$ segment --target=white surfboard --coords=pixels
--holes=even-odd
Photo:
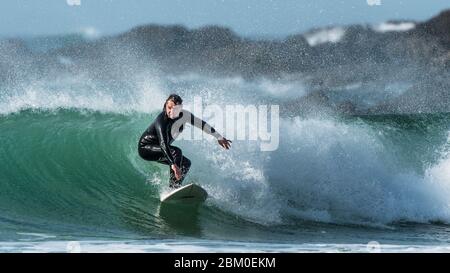
[[[207,192],[203,188],[195,184],[191,183],[174,190],[161,197],[161,202],[166,203],[200,203],[205,201],[207,197]]]

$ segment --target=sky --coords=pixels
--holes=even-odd
[[[403,19],[421,21],[429,19],[445,9],[450,9],[450,0],[445,0],[2,0],[0,10],[0,37],[16,37],[60,34],[82,32],[91,36],[111,35],[129,30],[134,26],[152,23],[161,24],[180,24],[190,28],[195,28],[211,24],[229,27],[238,34],[248,37],[282,37],[295,33],[301,33],[313,28],[334,25],[344,25],[365,23],[376,24],[388,20],[399,20]]]

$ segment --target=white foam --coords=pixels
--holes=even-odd
[[[234,141],[231,150],[224,151],[213,141],[191,142],[187,145],[182,141],[176,143],[197,166],[191,170],[188,180],[200,182],[210,194],[209,202],[225,211],[230,212],[248,220],[267,225],[286,223],[291,221],[308,220],[337,223],[350,223],[382,227],[396,221],[428,222],[437,220],[450,223],[450,160],[444,159],[438,164],[429,167],[425,175],[409,169],[403,169],[399,164],[395,152],[387,147],[382,134],[362,123],[347,124],[327,118],[301,119],[281,119],[280,130],[282,132],[279,149],[272,152],[261,152],[256,141]]]
[[[68,109],[72,108],[77,109],[84,109],[103,112],[115,112],[119,113],[136,112],[140,112],[149,113],[161,109],[168,92],[164,85],[157,78],[146,75],[136,76],[135,81],[136,88],[128,91],[119,89],[119,94],[102,86],[91,80],[87,75],[65,75],[51,82],[47,79],[40,81],[36,81],[25,85],[7,93],[0,93],[0,114],[7,114],[27,109],[52,110],[63,108]]]
[[[307,41],[310,46],[314,46],[326,43],[336,43],[340,41],[344,35],[345,33],[345,29],[341,27],[334,27],[336,28],[331,28],[323,29],[316,31],[308,33],[304,35]]]
[[[415,23],[411,22],[394,23],[388,22],[384,22],[374,27],[375,30],[382,33],[395,31],[398,32],[407,31],[415,28]]]
[[[299,244],[269,243],[244,242],[209,240],[185,240],[181,241],[171,240],[151,240],[99,241],[58,241],[38,242],[0,242],[0,252],[28,253],[71,252],[70,244],[77,243],[78,250],[82,253],[205,253],[214,252],[237,253],[254,253],[277,252],[291,253],[300,252],[321,252],[338,253],[342,252],[359,253],[392,253],[405,252],[414,253],[418,252],[429,253],[446,253],[450,252],[450,246],[444,245],[424,245],[402,244],[380,244],[376,242],[369,242],[366,244],[347,244],[307,243]]]
[[[425,175],[426,180],[431,184],[440,188],[444,190],[440,192],[441,198],[445,198],[446,196],[450,196],[450,185],[449,187],[450,181],[450,132],[448,133],[447,142],[445,148],[441,155],[441,158],[437,164],[427,169]]]
[[[425,222],[439,220],[450,223],[450,183],[448,171],[449,161],[444,160],[439,164],[430,168],[426,177],[412,170],[402,169],[397,163],[395,152],[385,147],[382,136],[363,124],[344,124],[330,120],[313,119],[303,120],[298,118],[291,121],[283,120],[282,129],[284,138],[280,140],[281,147],[271,156],[272,160],[266,167],[265,175],[268,180],[274,183],[279,194],[283,216],[329,222],[356,223],[360,224],[385,223],[404,220],[418,222]],[[433,177],[432,181],[427,177]]]
[[[57,236],[48,234],[40,233],[31,233],[21,232],[17,232],[17,234],[26,237],[18,240],[23,241],[32,241],[36,240],[36,238],[43,240],[47,240],[53,238],[57,238],[55,237]]]

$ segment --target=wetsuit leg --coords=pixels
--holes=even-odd
[[[182,174],[182,178],[180,180],[176,180],[174,171],[170,168],[170,179],[169,186],[175,188],[180,187],[191,166],[191,161],[186,157],[182,155],[182,152],[180,148],[174,146],[170,146],[171,151],[176,164],[178,165],[181,170]]]
[[[187,174],[191,166],[191,162],[188,158],[183,156],[180,148],[173,146],[169,146],[176,165],[181,169],[182,174],[182,178],[177,181],[174,172],[170,167],[170,172],[169,187],[175,188],[179,187]],[[139,154],[143,159],[151,161],[155,161],[164,164],[168,165],[170,164],[165,157],[161,148],[157,145],[148,145],[139,147]]]

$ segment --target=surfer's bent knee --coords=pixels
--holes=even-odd
[[[139,146],[138,149],[138,153],[141,158],[148,161],[157,161],[160,157],[160,155],[154,151],[153,151],[149,145],[145,145],[147,146]]]

